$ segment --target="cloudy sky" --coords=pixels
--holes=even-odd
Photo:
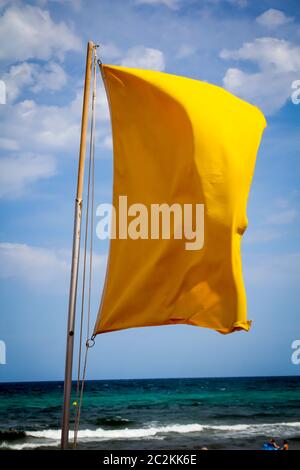
[[[1,209],[0,244],[0,339],[7,343],[7,365],[0,365],[0,380],[34,380],[63,379],[66,322],[74,198],[79,140],[83,80],[86,44],[89,39],[101,44],[99,52],[103,62],[159,70],[207,81],[225,87],[233,93],[261,107],[269,123],[260,149],[249,205],[249,227],[243,241],[244,272],[248,295],[249,317],[254,320],[251,332],[223,336],[213,331],[186,326],[150,328],[112,333],[98,337],[90,356],[89,378],[268,375],[299,374],[300,367],[291,363],[291,342],[300,338],[299,291],[300,286],[299,199],[300,105],[291,103],[292,83],[300,78],[300,6],[298,0],[160,0],[44,0],[28,1],[0,0],[0,78],[6,85],[6,104],[0,104],[0,187]],[[109,119],[105,95],[99,79],[98,88],[96,153],[96,204],[111,201],[112,151]],[[95,275],[93,294],[93,314],[95,318],[105,270],[107,243],[97,240],[95,248]]]

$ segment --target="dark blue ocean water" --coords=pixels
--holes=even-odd
[[[107,449],[197,449],[203,446],[213,449],[259,449],[266,440],[273,437],[280,442],[284,438],[289,440],[290,448],[300,449],[300,377],[268,377],[262,378],[168,379],[105,381],[86,381],[79,435],[78,448]],[[59,444],[63,386],[62,382],[37,382],[0,384],[0,449],[33,449],[44,447],[56,449]],[[76,411],[72,410],[73,417]]]

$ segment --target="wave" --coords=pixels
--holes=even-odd
[[[103,428],[79,430],[78,435],[78,440],[82,442],[101,441],[111,440],[142,439],[146,440],[153,439],[164,439],[168,434],[175,433],[180,434],[199,433],[216,434],[220,433],[222,439],[226,438],[242,436],[259,436],[270,437],[274,435],[284,437],[294,435],[300,435],[300,422],[280,422],[278,423],[244,424],[219,425],[192,423],[194,424],[176,424],[161,426],[154,426],[132,429],[125,428],[121,429],[103,429]],[[0,446],[0,448],[8,448],[17,450],[38,448],[39,447],[59,446],[61,429],[46,429],[44,430],[34,430],[25,432],[25,437],[29,442],[15,443],[3,442]],[[74,432],[70,432],[70,439],[72,440]],[[24,439],[24,432],[22,436]]]
[[[26,450],[33,449],[31,450],[37,449],[43,447],[58,447],[60,443],[60,441],[56,441],[58,442],[48,443],[30,443],[30,442],[18,444],[13,444],[6,442],[2,442],[4,443],[0,444],[0,449],[15,450]]]
[[[300,432],[300,422],[283,422],[279,423],[271,423],[249,424],[245,424],[223,425],[210,425],[205,428],[220,431],[265,431],[269,430],[274,432],[274,430],[278,430],[282,428],[289,428],[287,427],[297,428]]]
[[[281,428],[291,428],[300,431],[300,422],[282,422],[280,423],[244,424],[220,425],[207,425],[195,423],[193,424],[176,424],[164,426],[138,428],[136,429],[130,429],[126,428],[114,430],[107,430],[102,428],[78,430],[78,439],[121,439],[140,438],[154,436],[157,434],[180,433],[189,433],[207,431],[211,430],[216,431],[256,431],[278,430]],[[29,437],[53,440],[59,440],[61,431],[58,429],[54,430],[50,429],[48,430],[30,431],[26,431],[26,436]],[[73,432],[70,430],[70,438],[73,438]]]
[[[123,439],[144,438],[154,436],[157,434],[173,433],[182,433],[201,432],[204,427],[199,424],[193,424],[181,425],[175,424],[166,426],[131,429],[126,428],[118,430],[107,430],[99,428],[93,430],[87,429],[78,431],[78,439],[88,440],[97,439]],[[56,440],[60,439],[60,430],[45,430],[41,431],[30,431],[26,432],[27,437],[43,438]],[[70,432],[71,439],[74,433]]]

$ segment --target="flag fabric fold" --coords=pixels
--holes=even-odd
[[[111,240],[104,288],[94,334],[134,327],[180,324],[187,324],[210,328],[225,334],[238,330],[248,330],[251,322],[247,320],[246,294],[243,281],[241,257],[241,238],[247,226],[246,206],[261,137],[266,124],[265,118],[258,108],[238,98],[221,88],[204,82],[163,73],[115,66],[103,65],[102,72],[110,108],[113,138],[114,166],[113,203],[117,213],[120,209],[120,196],[127,196],[127,206],[138,203],[150,208],[154,204],[204,204],[204,244],[200,250],[186,250],[184,239],[118,238]]]

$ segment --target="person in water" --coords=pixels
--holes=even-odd
[[[269,445],[273,447],[275,448],[273,449],[280,449],[280,447],[276,442],[274,439],[272,439],[269,441]]]
[[[283,446],[279,449],[282,450],[289,450],[289,447],[288,442],[289,441],[285,440],[283,442]]]

